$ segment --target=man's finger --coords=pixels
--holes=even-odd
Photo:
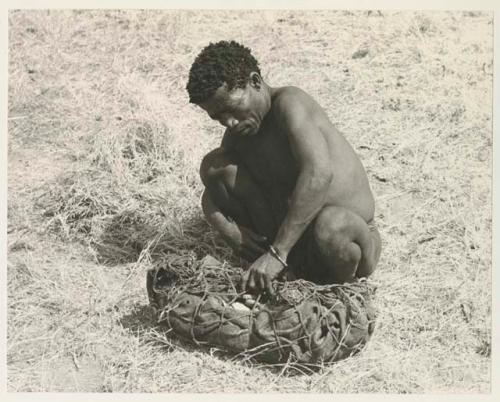
[[[265,276],[266,275],[261,275],[258,279],[258,287],[259,285],[258,291],[261,292],[265,290],[266,289]]]
[[[244,292],[247,290],[247,286],[248,278],[250,273],[251,272],[247,271],[242,275],[239,286],[241,291]]]
[[[249,271],[249,277],[247,282],[246,289],[251,290],[255,290],[255,280],[253,272]]]
[[[274,289],[272,283],[272,281],[270,277],[266,277],[265,284],[265,289],[269,296],[272,297],[274,296]]]

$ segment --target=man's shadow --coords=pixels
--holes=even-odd
[[[160,256],[167,254],[174,254],[181,255],[190,254],[200,259],[207,255],[211,255],[217,259],[234,262],[238,261],[229,248],[223,241],[211,228],[201,215],[195,214],[182,221],[174,221],[165,215],[157,214],[142,214],[136,211],[126,211],[112,217],[105,225],[101,233],[92,243],[97,258],[101,263],[112,266],[136,262],[146,254],[153,263]]]

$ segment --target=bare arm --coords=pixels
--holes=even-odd
[[[265,245],[268,242],[266,238],[255,233],[247,227],[238,224],[233,220],[222,212],[215,204],[211,198],[207,190],[205,190],[202,197],[202,210],[207,220],[212,227],[219,232],[222,237],[237,254],[250,261],[253,261],[261,255],[266,252]]]
[[[279,100],[276,106],[277,117],[288,137],[291,149],[299,169],[299,175],[292,194],[289,209],[274,241],[273,246],[278,249],[285,261],[290,251],[310,223],[324,206],[333,174],[326,140],[316,123],[313,114],[317,105],[312,104],[304,93],[298,92]],[[265,253],[255,261],[242,278],[242,284],[243,290],[265,291],[272,296],[274,292],[272,281],[283,269],[282,263],[269,253]]]
[[[300,102],[300,98],[292,97],[281,101],[279,117],[284,130],[288,135],[290,146],[299,168],[299,176],[293,192],[288,212],[279,230],[273,245],[286,257],[306,228],[324,206],[333,173],[325,137],[318,127],[311,115],[314,111],[312,106],[308,106],[307,102]]]

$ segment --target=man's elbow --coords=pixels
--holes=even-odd
[[[333,178],[333,172],[330,166],[326,167],[320,167],[311,169],[310,181],[310,185],[312,190],[320,191],[325,191],[328,189]]]

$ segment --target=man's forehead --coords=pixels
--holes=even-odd
[[[243,94],[244,90],[241,88],[234,88],[230,90],[227,89],[227,83],[218,88],[215,92],[213,96],[206,101],[200,104],[201,107],[206,110],[219,108],[231,103],[239,99]]]
[[[242,95],[245,89],[238,87],[233,88],[229,91],[226,83],[225,83],[216,90],[214,95],[213,98],[220,102],[229,101],[240,98]]]

